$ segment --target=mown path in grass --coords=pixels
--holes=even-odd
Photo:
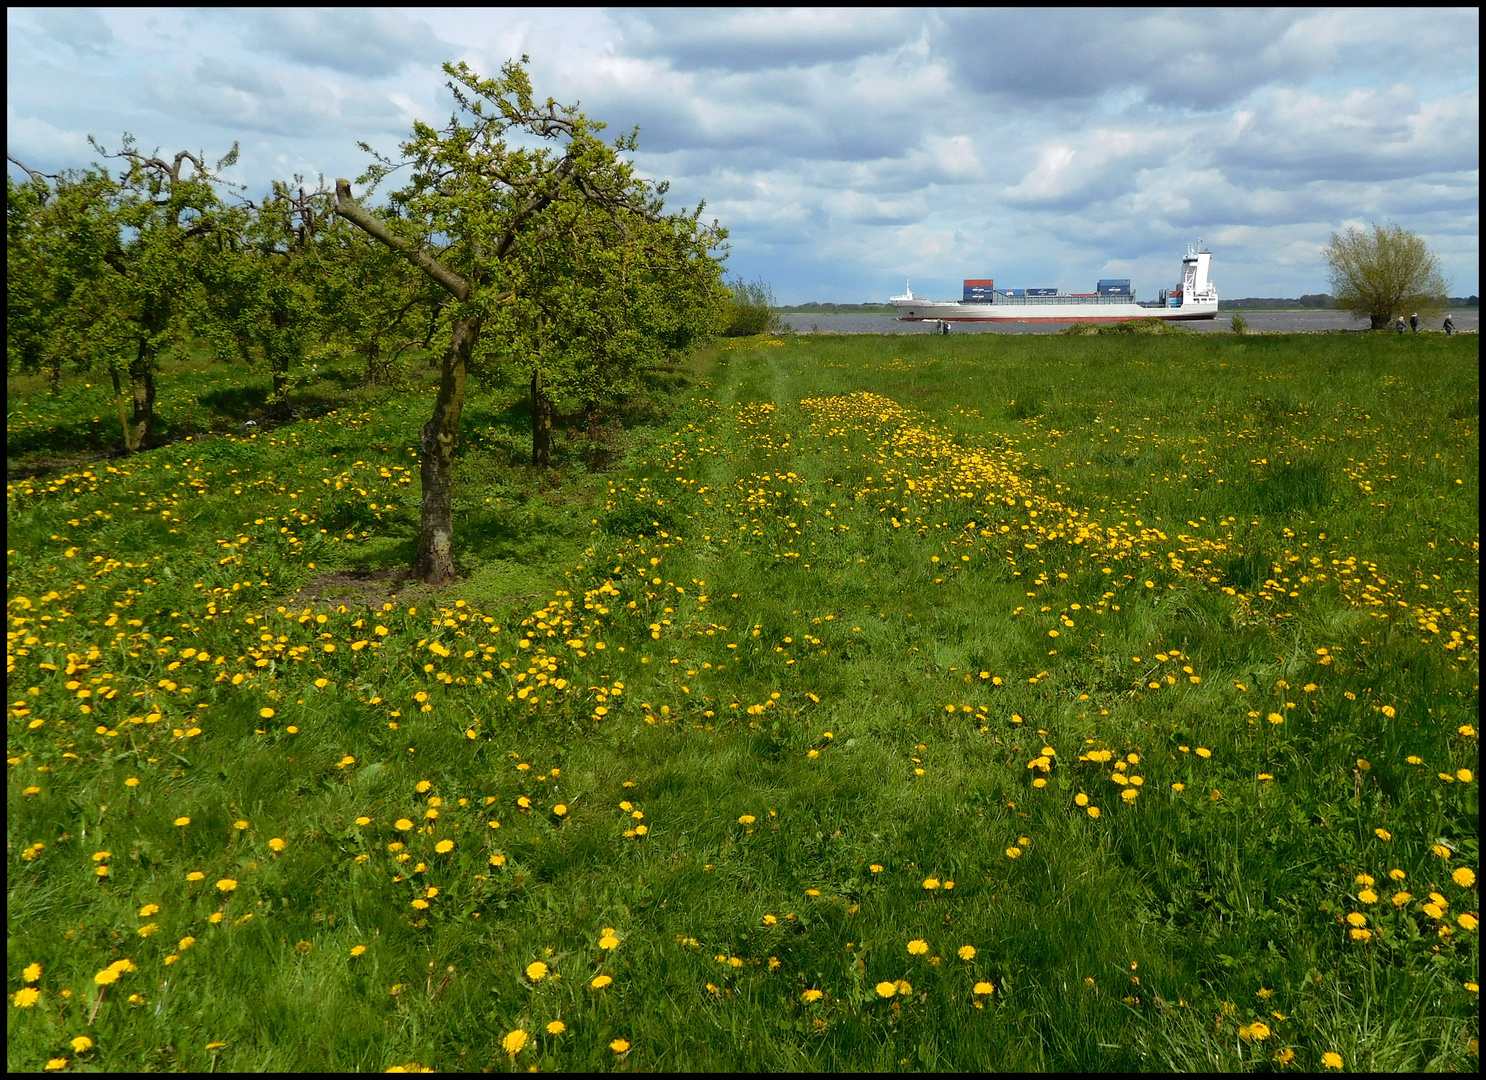
[[[448,596],[373,604],[290,602],[279,584],[399,543],[409,496],[397,409],[200,451],[177,446],[126,467],[11,486],[10,665],[10,1066],[305,1068],[982,1068],[1065,1069],[1319,1067],[1466,1067],[1476,1033],[1476,418],[1464,406],[1476,358],[1445,342],[1423,364],[1378,342],[956,340],[798,340],[727,347],[667,432],[570,507],[583,550],[557,567],[551,539],[501,534],[499,554],[565,584],[513,608],[507,576],[476,573]],[[504,527],[472,488],[466,527]]]

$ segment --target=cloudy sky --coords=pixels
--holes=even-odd
[[[357,177],[367,163],[358,140],[390,152],[418,118],[442,125],[452,110],[440,63],[459,58],[490,74],[506,59],[528,53],[537,94],[580,105],[616,132],[640,125],[642,172],[671,182],[671,204],[706,206],[731,232],[731,271],[770,282],[781,302],[882,300],[911,276],[916,293],[957,297],[962,277],[994,277],[1000,285],[1089,289],[1098,277],[1130,277],[1145,296],[1175,281],[1184,246],[1200,237],[1215,252],[1214,275],[1223,296],[1293,296],[1327,289],[1319,251],[1335,229],[1390,220],[1427,237],[1459,296],[1479,292],[1479,11],[1469,10],[1170,11],[1115,7],[1076,11],[854,10],[471,10],[243,11],[8,9],[8,152],[45,172],[92,162],[89,133],[112,149],[127,130],[147,148],[203,150],[215,157],[240,140],[243,158],[230,175],[256,190],[294,174]]]

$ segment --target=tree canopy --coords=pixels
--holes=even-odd
[[[549,384],[559,384],[586,395],[620,392],[636,368],[713,332],[721,292],[717,262],[709,254],[727,235],[716,225],[702,226],[700,212],[664,214],[665,186],[639,177],[623,155],[636,149],[637,131],[607,143],[598,136],[605,126],[550,98],[537,104],[523,59],[505,64],[498,78],[484,79],[463,63],[444,65],[457,109],[441,130],[419,121],[396,159],[362,145],[375,159],[361,182],[374,187],[395,173],[405,173],[404,185],[389,194],[387,210],[375,214],[357,203],[347,180],[336,183],[336,212],[418,269],[451,298],[440,318],[441,378],[433,414],[420,435],[422,495],[420,538],[413,569],[419,580],[436,583],[453,578],[452,465],[470,367],[524,367],[531,372],[534,416],[534,459],[541,464],[542,410],[550,416]]]

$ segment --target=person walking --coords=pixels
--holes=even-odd
[[[1418,334],[1419,324],[1419,317],[1417,311],[1410,316],[1409,324],[1411,329],[1414,334]]]
[[[1453,336],[1454,325],[1450,315],[1447,313],[1444,319],[1442,327],[1447,336]]]
[[[1406,330],[1406,325],[1404,317],[1400,314],[1397,318],[1395,324],[1396,331],[1399,336],[1402,336]]]

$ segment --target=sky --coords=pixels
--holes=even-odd
[[[241,161],[226,174],[255,193],[275,179],[360,176],[369,161],[358,142],[392,154],[418,119],[442,127],[454,109],[440,64],[461,59],[483,75],[525,53],[536,91],[608,124],[612,135],[640,127],[639,172],[670,183],[669,207],[705,206],[730,231],[729,272],[768,283],[779,303],[883,301],[911,279],[915,294],[958,299],[962,278],[994,278],[998,285],[1090,291],[1097,278],[1129,277],[1144,297],[1176,283],[1181,255],[1199,239],[1214,252],[1213,275],[1222,296],[1293,296],[1328,291],[1321,250],[1335,231],[1390,221],[1425,237],[1457,295],[1479,294],[1479,13],[1477,9],[1247,10],[1106,7],[1080,10],[686,9],[8,9],[7,152],[46,173],[97,161],[90,134],[112,151],[127,131],[146,149],[203,151],[214,159],[240,141]]]

